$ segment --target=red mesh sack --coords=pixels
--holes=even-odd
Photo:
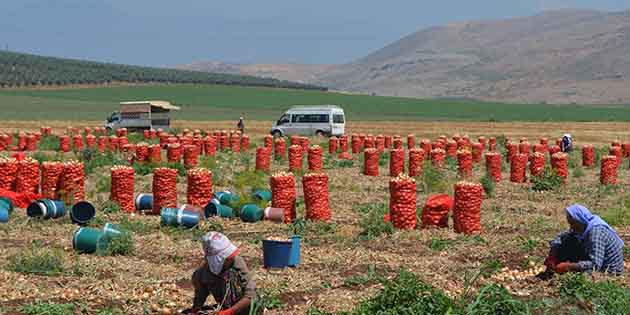
[[[309,139],[306,137],[300,137],[299,142],[299,144],[302,148],[302,152],[304,153],[308,152],[308,150],[310,143]]]
[[[414,177],[421,176],[423,171],[423,167],[425,151],[420,148],[416,148],[418,149],[413,149],[409,151],[409,176]]]
[[[393,136],[387,135],[385,136],[384,137],[384,145],[386,149],[387,149],[391,148],[392,144],[392,137]]]
[[[518,145],[515,144],[511,142],[508,142],[506,145],[506,150],[507,152],[506,157],[508,162],[510,162],[513,158],[515,156],[518,154],[518,149],[519,151]]]
[[[230,137],[230,147],[232,152],[236,153],[240,153],[241,148],[240,147],[240,136],[236,134],[235,134]]]
[[[534,152],[530,157],[530,163],[529,165],[530,169],[530,173],[532,177],[541,175],[544,171],[545,167],[545,155],[542,153],[538,152]]]
[[[167,161],[170,163],[178,163],[181,161],[182,157],[182,146],[178,143],[171,143],[173,144],[168,144],[167,149]]]
[[[135,160],[139,162],[145,162],[148,160],[149,154],[149,148],[147,143],[140,143],[136,145],[135,156]]]
[[[403,149],[403,142],[401,138],[397,136],[396,135],[393,139],[393,148],[396,149]]]
[[[472,146],[472,159],[473,163],[480,163],[482,159],[483,153],[483,145],[480,143],[474,143]]]
[[[443,149],[437,148],[430,151],[430,155],[432,166],[440,168],[444,167],[445,156],[445,152]]]
[[[23,160],[19,161],[17,174],[15,186],[17,193],[31,193],[35,194],[39,192],[39,182],[40,180],[39,163],[38,161],[28,157]]]
[[[553,145],[555,146],[549,146],[548,149],[549,155],[553,155],[553,154],[561,152],[561,147],[557,145]]]
[[[66,135],[63,135],[59,137],[59,145],[60,151],[66,153],[70,151],[70,137]]]
[[[118,137],[114,136],[110,136],[109,139],[109,150],[114,152],[118,151],[119,147],[119,141]]]
[[[332,217],[331,211],[329,206],[328,183],[328,175],[324,173],[310,173],[302,176],[302,181],[304,193],[305,208],[306,208],[305,216],[307,220],[318,221],[329,221]]]
[[[524,154],[517,154],[513,156],[510,162],[511,166],[510,173],[510,182],[521,183],[525,182],[526,171],[527,161],[527,156]]]
[[[624,158],[630,157],[630,143],[623,143],[622,146],[622,150],[623,154],[622,154]]]
[[[82,151],[84,147],[83,144],[83,139],[81,135],[74,135],[73,138],[73,149],[76,151]]]
[[[446,144],[446,152],[447,156],[453,158],[457,157],[457,150],[458,152],[457,146],[457,142],[453,140],[448,140]]]
[[[329,154],[335,154],[338,150],[338,146],[339,142],[338,138],[337,138],[333,136],[329,138],[329,144],[328,148]]]
[[[390,151],[390,176],[395,177],[403,173],[404,171],[405,158],[405,154],[404,150],[400,149],[394,149]]]
[[[398,229],[415,229],[416,225],[416,183],[414,179],[404,174],[401,174],[396,177],[390,179],[389,183],[390,199],[390,219],[394,227]]]
[[[17,145],[19,151],[23,151],[26,150],[27,144],[27,138],[25,134],[24,133],[20,133],[18,136],[18,140]]]
[[[444,228],[448,228],[448,223],[449,213],[453,205],[453,201],[448,194],[442,194],[438,195],[434,195],[429,197],[425,203],[424,207],[423,207],[421,216],[422,228],[433,227]]]
[[[613,155],[606,155],[601,158],[600,182],[603,185],[617,185],[618,166],[617,168],[618,162],[618,158]]]
[[[455,184],[454,191],[453,221],[455,232],[460,233],[469,234],[482,233],[481,222],[481,209],[483,190],[482,185],[478,183],[464,182],[459,182]]]
[[[415,135],[413,134],[409,134],[407,137],[407,146],[408,150],[415,148]]]
[[[300,136],[295,135],[291,135],[289,139],[289,146],[296,145],[300,145]]]
[[[613,155],[617,157],[617,159],[618,167],[621,163],[623,158],[622,151],[620,146],[611,146],[609,149],[609,155]]]
[[[345,135],[344,135],[339,138],[339,145],[341,152],[348,152],[348,137]]]
[[[314,145],[308,149],[308,163],[309,171],[314,172],[321,172],[323,168],[323,152],[322,148],[318,145]]]
[[[520,143],[519,144],[519,153],[527,155],[528,160],[529,159],[530,149],[531,148],[529,142],[522,142]]]
[[[375,139],[372,137],[371,136],[367,136],[364,141],[364,148],[376,148],[375,143]]]
[[[487,144],[486,138],[484,136],[480,136],[478,137],[478,141],[481,145],[483,149],[484,148],[486,147],[486,142]]]
[[[64,169],[64,164],[60,162],[44,161],[41,166],[41,194],[43,198],[55,200],[59,198],[57,193],[61,179]]]
[[[284,210],[284,223],[292,223],[296,217],[296,189],[295,178],[293,174],[289,173],[279,172],[270,177],[270,183],[272,194],[272,199],[271,206],[274,208],[280,208]]]
[[[502,177],[501,162],[502,164],[500,153],[492,151],[485,154],[486,164],[486,171],[489,176],[494,179],[495,182],[500,182]]]
[[[534,144],[533,147],[533,152],[543,153],[542,154],[544,155],[547,151],[547,150],[544,145],[540,144]]]
[[[245,151],[249,151],[250,143],[250,139],[248,135],[244,134],[241,137],[241,150]]]
[[[216,143],[216,138],[213,136],[206,136],[204,139],[204,149],[205,155],[210,156],[214,156],[216,153],[217,148]]]
[[[620,141],[616,140],[614,141],[612,141],[611,144],[612,147],[621,147],[621,145]]]
[[[385,150],[385,140],[383,135],[377,135],[375,139],[376,149],[380,152],[378,153],[383,153]]]
[[[113,166],[111,169],[111,187],[110,200],[118,204],[123,212],[131,213],[135,211],[134,184],[134,177],[135,173],[133,168],[128,166]]]
[[[360,139],[358,135],[352,135],[351,139],[352,153],[355,154],[359,153],[361,150],[362,145]]]
[[[271,147],[258,147],[256,150],[256,170],[259,171],[268,172],[270,171],[271,157]]]
[[[274,147],[274,155],[275,159],[284,159],[286,156],[286,149],[285,142],[284,138],[276,138],[274,142],[275,146]]]
[[[6,158],[0,157],[0,189],[11,191],[15,191],[15,182],[17,177],[18,167],[18,160],[11,158]]]
[[[264,138],[264,146],[270,148],[274,147],[273,146],[273,136],[269,135],[266,135]]]
[[[198,154],[197,147],[193,145],[186,145],[184,148],[184,158],[183,156],[184,163],[184,167],[188,169],[196,167],[198,162]]]
[[[221,134],[219,137],[219,149],[222,151],[224,151],[228,149],[230,145],[229,144],[229,139],[227,135],[228,134]]]
[[[161,163],[161,147],[158,145],[149,145],[149,162],[157,164]]]
[[[460,177],[465,178],[471,177],[472,175],[473,168],[472,167],[473,160],[472,153],[469,151],[465,150],[461,150],[457,152],[458,169],[458,173]]]
[[[155,168],[153,174],[153,183],[152,187],[153,197],[153,209],[152,214],[159,215],[162,208],[175,208],[177,205],[177,170],[168,168]]]
[[[302,170],[302,164],[303,160],[302,147],[299,145],[291,145],[289,148],[289,170],[293,172],[300,171]]]
[[[63,199],[72,204],[85,200],[85,172],[83,163],[76,161],[68,161],[64,163],[64,168],[61,181],[60,189],[59,193],[65,197]]]
[[[32,151],[30,152],[37,150],[37,137],[34,135],[28,135],[26,138],[26,151]]]
[[[594,148],[592,145],[586,144],[582,147],[582,165],[585,167],[591,167],[595,165],[595,159]]]
[[[378,176],[379,174],[379,154],[377,150],[372,148],[369,148],[364,150],[364,175],[369,176]]]
[[[551,157],[551,166],[558,176],[560,176],[566,182],[567,176],[568,178],[567,163],[567,159],[568,155],[567,154],[562,152],[554,153]]]
[[[187,171],[187,204],[202,208],[203,208],[209,203],[212,198],[213,188],[212,177],[212,173],[210,170],[203,168],[195,168]]]
[[[423,139],[420,141],[420,145],[423,150],[426,153],[424,154],[428,154],[431,152],[432,148],[431,141],[427,139]]]

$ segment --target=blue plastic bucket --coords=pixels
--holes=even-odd
[[[103,232],[106,237],[110,239],[114,237],[116,237],[122,235],[123,231],[118,225],[111,223],[106,223],[103,228]]]
[[[191,228],[196,226],[199,224],[200,218],[199,213],[197,212],[180,209],[164,208],[161,212],[161,224],[169,226],[182,226],[186,228]]]
[[[28,205],[27,210],[27,215],[30,217],[41,217],[45,219],[53,218],[52,219],[63,217],[65,214],[65,206],[62,201],[45,199],[41,199],[35,201]]]
[[[216,192],[215,191],[214,196],[221,204],[226,205],[230,205],[235,202],[239,200],[238,196],[233,193],[229,191],[219,191],[221,192]]]
[[[240,213],[240,217],[242,221],[252,223],[260,221],[263,217],[264,214],[262,209],[261,209],[255,204],[245,204],[241,209]]]
[[[205,211],[206,217],[215,216],[215,215],[221,217],[226,218],[230,218],[234,217],[234,213],[232,208],[228,206],[220,204],[217,204],[213,202],[210,202],[206,207],[204,211]]]
[[[137,211],[150,210],[152,210],[153,206],[153,196],[154,195],[150,194],[141,193],[136,196],[135,202],[135,206]]]
[[[9,218],[10,214],[8,209],[6,208],[0,208],[0,223],[7,223],[9,222]]]
[[[288,265],[292,267],[297,267],[300,263],[301,257],[300,253],[301,249],[301,237],[297,235],[296,235],[291,238],[292,243],[291,252]]]
[[[94,218],[96,214],[96,210],[94,206],[90,203],[86,201],[80,201],[72,206],[70,213],[70,216],[73,223],[81,225],[85,225]]]
[[[108,243],[108,239],[103,232],[97,229],[85,227],[81,227],[75,231],[74,235],[72,240],[73,248],[77,251],[85,253],[93,253],[97,251],[102,251],[107,249]]]
[[[7,211],[10,215],[12,213],[13,209],[13,204],[11,200],[7,198],[3,197],[0,197],[0,209],[7,209]]]
[[[208,204],[204,207],[204,213],[206,218],[217,215],[217,206],[220,205],[220,201],[218,199],[214,198],[212,198]]]
[[[256,199],[260,201],[270,201],[272,198],[272,193],[270,190],[264,189],[259,189],[255,191],[254,190],[253,197]]]
[[[289,264],[289,260],[291,255],[292,241],[286,241],[286,242],[271,240],[262,240],[263,250],[263,266],[266,268],[286,268]]]

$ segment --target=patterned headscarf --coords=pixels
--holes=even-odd
[[[208,262],[209,268],[213,274],[218,275],[221,273],[225,260],[238,254],[239,250],[226,236],[218,232],[209,232],[202,237],[202,241],[204,254]]]
[[[591,213],[584,205],[575,204],[566,208],[567,213],[576,221],[581,224],[585,225],[585,231],[578,237],[583,240],[587,237],[589,232],[596,226],[603,226],[607,229],[611,231],[619,240],[623,245],[623,242],[616,232],[611,226],[598,216]]]

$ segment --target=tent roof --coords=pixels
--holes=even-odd
[[[146,100],[144,101],[134,101],[120,102],[120,105],[149,105],[152,107],[158,107],[163,109],[172,110],[180,110],[181,108],[177,106],[172,105],[170,102],[157,100]]]

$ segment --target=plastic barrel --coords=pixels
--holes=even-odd
[[[35,201],[28,205],[27,210],[27,215],[30,217],[41,217],[45,219],[53,218],[59,218],[65,216],[65,206],[62,201],[45,199],[40,199]]]
[[[246,204],[241,208],[240,217],[242,221],[247,222],[251,222],[251,223],[260,221],[263,217],[264,214],[262,209],[260,209],[257,205],[253,204]]]
[[[4,208],[0,207],[0,223],[8,223],[9,219],[9,215],[10,215],[8,208]]]
[[[70,213],[70,216],[73,223],[81,225],[85,225],[94,218],[96,214],[96,210],[94,206],[90,203],[86,201],[81,201],[72,206]]]
[[[108,240],[104,233],[100,230],[92,228],[85,227],[81,227],[75,231],[74,235],[72,240],[73,248],[77,251],[85,253],[93,253],[97,251],[101,251],[106,249],[108,245]]]
[[[214,198],[212,198],[210,202],[204,207],[204,213],[206,218],[217,215],[217,206],[221,205],[220,204],[220,202],[218,199]]]
[[[199,215],[200,220],[204,220],[205,218],[205,209],[203,210],[196,206],[188,204],[184,204],[177,209],[182,210],[198,213]]]
[[[161,213],[161,222],[163,225],[174,226],[182,226],[187,228],[191,228],[197,226],[200,220],[200,216],[198,212],[180,209],[164,208]]]
[[[269,220],[275,222],[284,222],[284,209],[280,208],[276,208],[268,207],[264,209],[264,218],[265,220]]]
[[[263,250],[263,266],[266,268],[285,268],[288,266],[291,253],[292,243],[289,241],[284,242],[280,241],[270,240],[262,240]]]
[[[300,242],[301,244],[301,237],[297,235],[296,235],[291,238],[292,245],[291,250],[291,252],[288,265],[292,267],[296,267],[300,264],[301,254],[300,256],[301,247]]]
[[[13,209],[13,202],[9,199],[4,197],[0,197],[0,209],[7,209],[8,214],[12,213]]]
[[[264,189],[259,189],[255,191],[254,190],[253,197],[256,199],[262,201],[270,201],[272,198],[272,193],[270,190]]]
[[[103,232],[105,236],[109,239],[119,236],[123,233],[123,230],[118,225],[111,223],[106,223],[103,228]]]
[[[150,194],[141,193],[136,196],[135,202],[136,210],[139,211],[148,210],[152,210],[153,206],[153,196],[154,195]]]
[[[171,226],[177,226],[177,213],[178,209],[170,208],[163,208],[161,211],[161,223],[162,225]]]
[[[208,216],[212,216],[216,215],[220,217],[226,218],[230,218],[234,217],[234,213],[232,208],[228,206],[211,202],[206,206],[205,212],[207,217]]]
[[[214,193],[214,197],[219,200],[219,202],[223,205],[230,205],[236,202],[238,202],[239,198],[238,196],[233,193],[229,191],[219,191],[221,192],[216,192]]]

